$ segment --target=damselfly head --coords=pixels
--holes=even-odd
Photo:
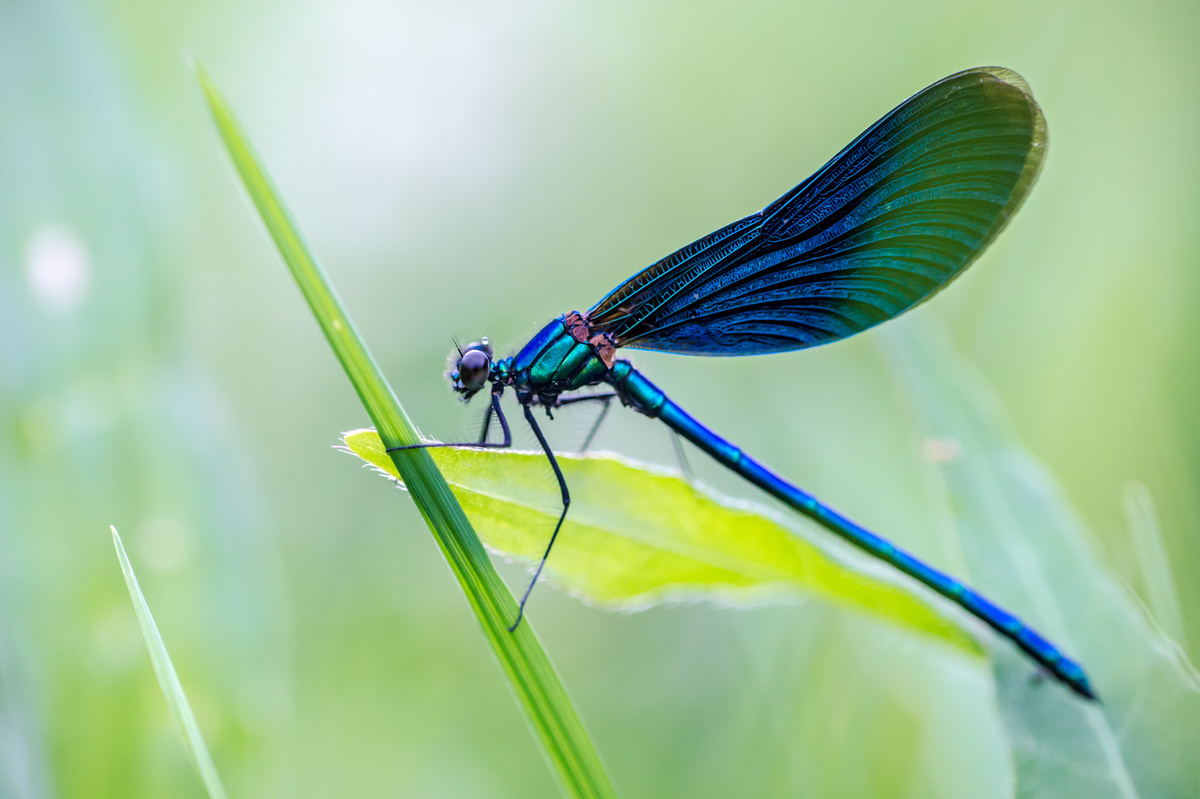
[[[446,374],[452,389],[461,395],[464,401],[467,401],[487,384],[491,369],[493,350],[485,336],[481,341],[472,343],[465,348],[456,347],[451,353]]]

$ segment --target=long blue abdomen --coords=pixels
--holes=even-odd
[[[1076,692],[1089,699],[1097,698],[1082,668],[1064,655],[1052,644],[1018,619],[958,581],[924,563],[818,501],[704,426],[677,405],[626,361],[617,361],[607,378],[625,401],[646,415],[659,419],[721,463],[802,514],[869,553],[894,566],[960,606],[1012,641],[1038,663]]]

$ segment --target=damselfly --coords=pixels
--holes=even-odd
[[[486,338],[454,353],[447,378],[465,401],[490,384],[491,401],[479,443],[417,445],[509,448],[513,439],[499,400],[510,386],[553,470],[562,493],[562,514],[519,607],[515,630],[568,511],[571,496],[558,464],[532,412],[537,405],[547,412],[578,401],[604,404],[597,426],[613,399],[662,422],[713,458],[795,510],[922,583],[981,619],[1081,696],[1096,698],[1083,669],[1028,626],[957,580],[929,566],[824,505],[697,421],[616,353],[622,347],[696,355],[735,356],[798,350],[842,339],[894,317],[929,298],[964,271],[1017,211],[1038,176],[1046,151],[1046,123],[1023,78],[1004,68],[978,68],[951,75],[914,95],[870,127],[815,174],[763,209],[684,247],[628,279],[585,313],[574,311],[551,321],[513,357],[496,359]],[[486,442],[493,415],[502,427],[503,442]],[[571,394],[601,384],[610,389],[599,393]]]

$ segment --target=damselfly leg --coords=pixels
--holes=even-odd
[[[694,476],[689,463],[686,457],[681,438],[674,430],[670,430],[670,436],[675,453],[685,480],[690,484],[694,483]]]
[[[548,558],[564,520],[570,505],[570,497],[567,484],[557,461],[529,406],[523,405],[523,411],[526,419],[538,440],[552,467],[559,485],[562,497],[562,511],[546,549],[525,592],[520,600],[517,618],[508,629],[512,633],[521,622],[525,605],[533,588],[537,582]]]
[[[607,392],[566,398],[557,400],[555,407],[586,402],[602,402],[602,408],[591,428],[578,451],[582,453],[587,451],[606,416],[611,406],[612,400],[617,396],[615,392]]]
[[[552,468],[561,491],[562,510],[549,542],[519,603],[517,618],[509,628],[509,632],[515,631],[522,619],[525,605],[540,576],[558,535],[570,505],[570,495],[563,473],[529,405],[522,405],[524,416],[535,435]],[[388,448],[388,452],[410,449],[452,447],[504,449],[512,447],[512,433],[500,404],[500,392],[495,392],[483,426],[482,435],[483,440],[479,442],[455,443],[434,442]],[[501,424],[505,440],[498,443],[490,443],[486,441],[490,420],[493,413]],[[593,396],[574,398],[559,404],[568,404],[573,401],[597,400],[604,401],[606,410],[615,393],[605,396]]]
[[[387,452],[421,448],[461,447],[468,448],[483,448],[506,449],[513,445],[511,431],[500,405],[500,393],[492,393],[491,405],[483,427],[483,436],[486,440],[491,415],[495,414],[501,425],[504,438],[502,442],[490,443],[483,439],[479,442],[448,443],[438,442],[432,442],[387,448]]]

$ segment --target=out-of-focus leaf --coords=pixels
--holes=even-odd
[[[997,646],[994,661],[1000,711],[1012,747],[1018,797],[1200,797],[1200,680],[1177,646],[1156,627],[1127,589],[1117,582],[1098,557],[1089,534],[1050,473],[1014,439],[995,397],[939,331],[914,325],[911,321],[886,332],[887,352],[928,436],[954,443],[955,458],[941,460],[940,490],[961,543],[961,552],[974,584],[1050,637],[1085,666],[1103,704],[1083,702],[1050,681],[1038,679],[1025,661],[1003,646]]]
[[[1131,540],[1136,557],[1142,593],[1155,620],[1163,630],[1187,652],[1187,644],[1183,620],[1173,573],[1168,558],[1153,500],[1147,487],[1142,483],[1134,481],[1127,485],[1122,496],[1122,505],[1129,523]]]
[[[598,604],[635,607],[671,600],[711,598],[735,602],[760,601],[798,591],[862,610],[900,626],[931,635],[975,654],[980,649],[968,633],[944,614],[936,603],[902,587],[883,567],[829,537],[806,537],[802,522],[793,527],[765,508],[719,499],[678,477],[605,454],[557,455],[570,489],[573,503],[545,571],[555,583]],[[452,448],[429,449],[484,543],[500,553],[535,560],[541,557],[561,508],[561,498],[541,453]],[[351,452],[398,480],[398,475],[373,429],[346,433],[343,440]]]
[[[160,687],[179,729],[192,762],[209,796],[213,799],[225,799],[226,795],[222,784],[171,660],[143,594],[115,526],[110,528],[112,532],[113,542]]]

